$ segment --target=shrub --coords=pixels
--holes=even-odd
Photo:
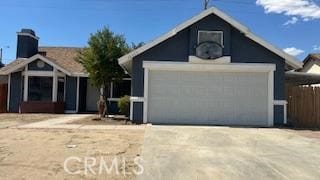
[[[119,101],[118,102],[118,107],[121,113],[127,117],[129,117],[130,109],[130,96],[126,96],[128,95],[121,97]]]

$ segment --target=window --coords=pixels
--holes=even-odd
[[[64,94],[65,78],[63,77],[58,77],[58,85],[57,98],[57,102],[64,102]]]
[[[124,96],[125,95],[130,95],[131,93],[131,80],[121,80],[123,81],[113,82],[112,93],[112,98],[120,98]]]
[[[29,77],[28,78],[28,100],[31,101],[52,101],[52,92],[53,78],[51,77],[39,77],[31,76]]]
[[[222,47],[223,45],[223,32],[221,31],[198,31],[198,45],[204,42],[215,42],[221,45]]]

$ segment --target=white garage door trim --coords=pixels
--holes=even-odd
[[[220,64],[193,64],[185,62],[175,62],[143,61],[144,75],[144,99],[143,118],[143,122],[146,123],[148,122],[148,98],[149,76],[149,71],[156,70],[179,71],[194,71],[215,72],[268,72],[268,126],[273,126],[274,120],[274,73],[276,67],[274,64],[254,63],[242,63]]]

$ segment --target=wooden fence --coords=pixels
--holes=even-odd
[[[7,84],[0,84],[0,113],[8,112],[7,111]]]
[[[301,128],[320,128],[320,87],[288,87],[286,91],[286,96],[288,103],[287,111],[288,117],[288,121],[292,123],[294,127]]]

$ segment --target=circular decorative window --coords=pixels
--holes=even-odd
[[[37,67],[40,68],[44,68],[45,64],[43,61],[37,61]]]

